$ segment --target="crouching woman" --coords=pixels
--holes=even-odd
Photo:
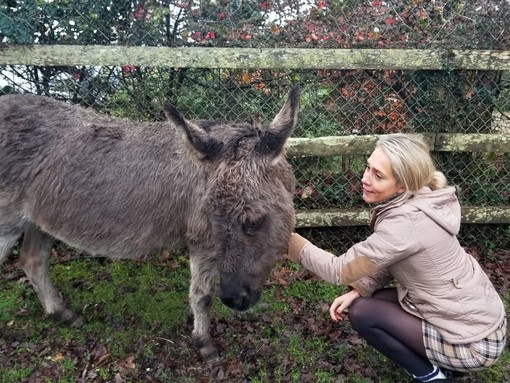
[[[506,318],[503,304],[489,279],[475,259],[462,248],[456,237],[460,229],[461,211],[454,187],[448,186],[444,175],[435,169],[426,144],[415,137],[397,134],[382,137],[368,159],[362,180],[364,202],[375,205],[372,210],[370,223],[373,233],[365,240],[352,246],[344,255],[336,256],[317,247],[295,232],[290,239],[287,258],[298,262],[323,279],[337,285],[348,285],[352,290],[334,300],[330,309],[331,318],[336,321],[343,319],[346,309],[352,326],[367,343],[409,372],[417,382],[452,382],[452,371],[470,372],[480,370],[492,365],[503,351],[506,339]],[[386,287],[393,281],[396,287]]]

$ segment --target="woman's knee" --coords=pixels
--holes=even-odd
[[[349,319],[353,328],[359,331],[365,328],[378,327],[384,326],[384,324],[388,322],[388,317],[394,316],[396,314],[395,309],[398,309],[399,313],[402,310],[398,303],[374,298],[359,297],[352,302],[349,308]]]
[[[359,297],[352,302],[349,308],[348,314],[350,322],[352,327],[357,330],[360,328],[365,327],[373,316],[373,311],[370,304],[371,298]]]

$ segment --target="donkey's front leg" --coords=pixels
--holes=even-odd
[[[209,361],[219,357],[218,351],[212,342],[210,334],[210,311],[215,288],[214,281],[216,274],[215,268],[208,262],[204,262],[198,257],[190,256],[191,277],[190,294],[190,302],[191,308],[194,318],[193,341],[195,346],[198,350],[203,361]]]
[[[49,271],[49,255],[53,241],[51,237],[42,232],[30,223],[25,230],[24,237],[20,253],[20,264],[30,282],[33,286],[40,300],[45,312],[50,316],[60,321],[75,327],[80,326],[83,322],[82,318],[67,308],[67,307],[61,296],[50,280]]]

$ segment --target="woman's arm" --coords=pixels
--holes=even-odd
[[[316,246],[298,234],[293,233],[289,242],[288,251],[286,258],[300,263],[306,268],[324,280],[336,285],[345,284],[349,284],[358,280],[363,277],[370,275],[377,271],[377,267],[375,261],[362,254],[356,254],[352,251],[340,256],[336,256]]]

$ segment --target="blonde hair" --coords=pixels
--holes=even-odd
[[[393,135],[382,136],[376,144],[376,148],[382,149],[389,158],[392,165],[393,173],[396,179],[405,190],[402,197],[409,198],[424,186],[428,186],[432,190],[442,189],[448,186],[447,180],[443,173],[436,169],[426,143],[418,137],[404,134],[391,134]]]

